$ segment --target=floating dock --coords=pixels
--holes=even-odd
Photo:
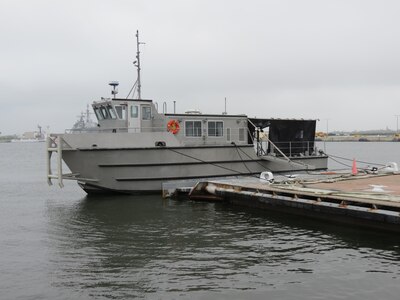
[[[176,189],[176,194],[188,193],[189,198],[193,200],[222,201],[235,205],[239,205],[277,211],[310,217],[319,219],[399,232],[400,228],[400,174],[368,174],[354,176],[350,174],[344,175],[300,175],[295,178],[280,176],[272,183],[265,180],[248,177],[200,181],[193,187],[178,185]]]

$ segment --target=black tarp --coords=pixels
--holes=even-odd
[[[269,140],[273,143],[287,156],[298,156],[304,154],[312,154],[314,147],[316,120],[291,120],[257,119],[249,119],[253,124],[260,128],[264,128],[269,127]],[[273,149],[273,145],[269,142],[268,147],[268,153],[274,152],[279,156],[279,152]],[[250,130],[252,135],[254,134],[254,130]],[[249,129],[252,127],[254,126],[249,125]]]

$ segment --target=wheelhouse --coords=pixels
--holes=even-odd
[[[103,99],[92,104],[98,123],[98,132],[123,132],[134,133],[169,132],[184,145],[221,145],[234,143],[241,144],[249,144],[248,136],[248,124],[246,115],[218,115],[202,114],[198,111],[188,111],[184,114],[158,113],[157,104],[151,100],[123,99]],[[173,121],[176,125],[173,131],[169,129],[168,123]]]

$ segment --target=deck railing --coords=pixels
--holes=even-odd
[[[257,147],[257,152],[259,156],[265,155],[286,156],[290,157],[301,156],[313,156],[318,155],[318,150],[315,146],[315,141],[284,141],[280,142],[264,141],[259,140]]]

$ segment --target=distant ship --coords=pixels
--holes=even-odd
[[[116,98],[118,82],[110,82],[112,99],[106,98],[93,102],[92,106],[99,125],[87,127],[88,123],[83,117],[72,129],[63,134],[51,134],[47,140],[47,178],[50,185],[55,178],[62,188],[64,179],[76,180],[80,187],[88,193],[105,193],[109,192],[128,193],[152,193],[161,191],[163,181],[246,175],[255,176],[266,170],[274,172],[326,169],[328,157],[314,146],[316,120],[290,119],[262,119],[250,118],[243,114],[229,115],[225,111],[221,114],[203,114],[195,109],[182,113],[175,113],[167,113],[165,101],[161,112],[156,102],[141,98],[139,35],[137,31],[137,52],[134,64],[137,68],[137,79],[132,89],[137,98]],[[57,173],[52,173],[51,158],[53,153],[57,154]],[[73,173],[63,175],[62,168],[63,160]],[[270,106],[265,104],[265,111],[270,111]],[[242,100],[243,107],[247,106],[246,99]]]
[[[91,106],[87,105],[86,112],[82,112],[78,119],[73,126],[72,129],[68,130],[70,132],[77,133],[77,132],[94,130],[98,128],[98,124],[91,119],[90,115],[91,115],[89,107]]]
[[[33,142],[45,142],[46,140],[46,135],[42,130],[42,128],[39,124],[38,126],[38,131],[26,132],[20,137],[22,138],[12,139],[11,142],[14,143],[19,143],[24,142],[22,143]]]

